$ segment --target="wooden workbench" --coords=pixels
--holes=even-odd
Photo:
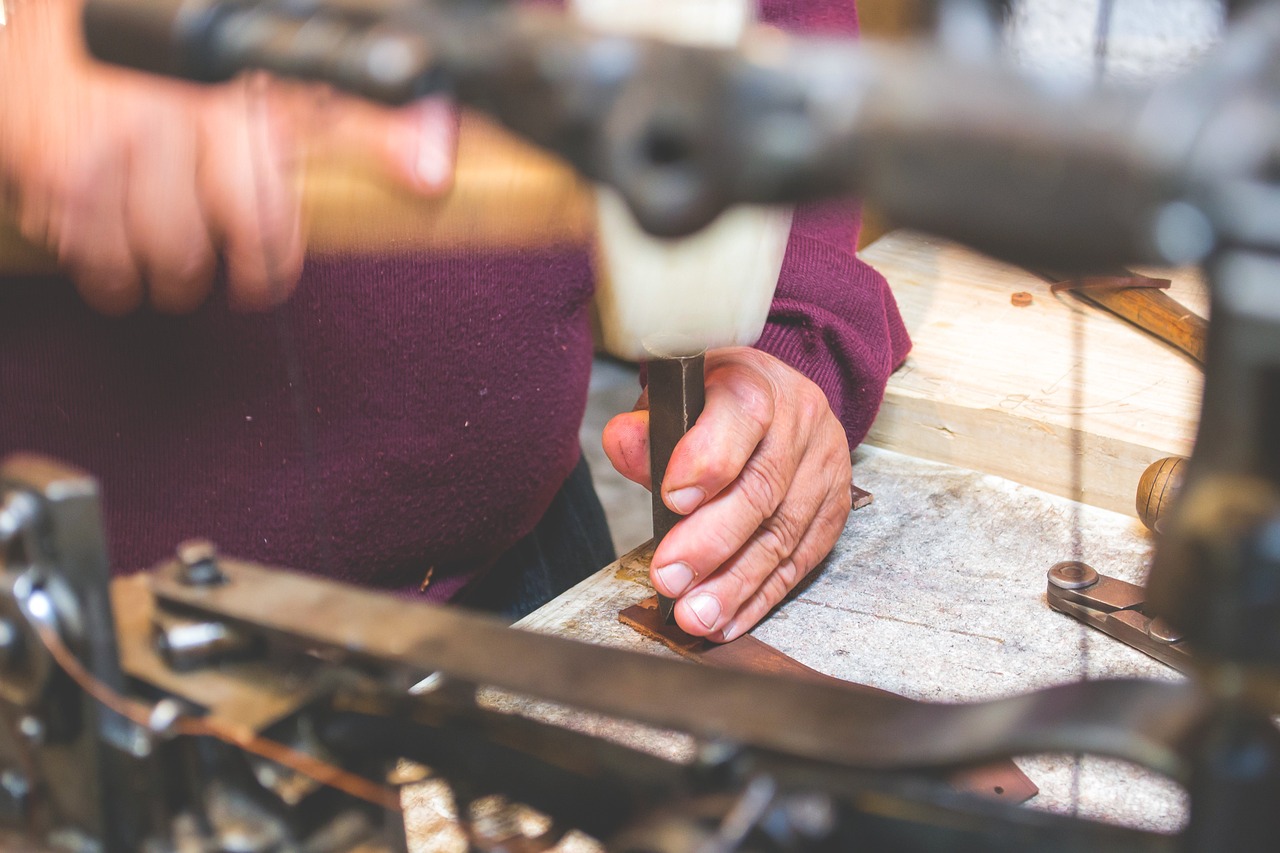
[[[876,495],[873,505],[852,513],[837,547],[813,580],[756,629],[755,635],[817,670],[927,701],[960,702],[1007,696],[1084,678],[1126,677],[1175,678],[1179,675],[1145,656],[1050,610],[1045,602],[1045,572],[1052,563],[1071,557],[1072,531],[1078,520],[1086,559],[1104,573],[1138,582],[1144,577],[1151,544],[1137,522],[1128,516],[1079,504],[989,475],[867,448],[855,454],[855,480]],[[1028,806],[1160,830],[1175,830],[1185,818],[1185,803],[1175,785],[1111,761],[1039,755],[1016,760],[1042,791]],[[652,594],[646,575],[647,553],[642,549],[603,570],[519,623],[519,627],[662,655],[674,654],[617,622],[617,611]],[[538,716],[675,757],[687,754],[689,742],[669,734],[538,706]],[[423,832],[438,830],[442,812],[437,800],[415,800],[410,812]],[[441,850],[438,837],[416,849]],[[505,708],[528,709],[503,700]]]
[[[877,240],[860,255],[888,279],[914,344],[906,363],[890,377],[883,404],[867,442],[911,455],[980,470],[1116,511],[1134,513],[1134,490],[1142,471],[1159,457],[1190,454],[1198,421],[1203,372],[1189,358],[1110,314],[1066,294],[1052,295],[1049,284],[1038,276],[940,239],[899,230]],[[1204,283],[1194,271],[1143,271],[1172,279],[1168,294],[1192,311],[1207,317],[1208,299]],[[1019,307],[1010,300],[1016,292],[1030,295],[1030,304]]]
[[[1201,376],[1191,363],[1109,315],[1049,295],[1047,286],[1025,273],[931,238],[899,232],[879,241],[866,253],[892,284],[916,344],[909,363],[894,378],[869,442],[911,451],[911,455],[866,447],[855,452],[854,481],[875,494],[874,504],[852,513],[834,551],[813,579],[757,628],[754,635],[819,671],[931,702],[961,702],[1003,697],[1075,680],[1114,677],[1179,678],[1176,672],[1048,608],[1045,571],[1055,562],[1072,558],[1076,529],[1083,559],[1103,573],[1141,583],[1150,559],[1151,541],[1131,513],[1141,468],[1161,455],[1189,451],[1195,427]],[[1163,831],[1174,831],[1185,819],[1185,801],[1177,786],[1112,761],[1035,755],[1016,760],[1042,791],[1028,806]],[[519,627],[662,655],[674,654],[617,622],[618,611],[652,594],[643,549],[611,565],[522,621]],[[666,733],[537,706],[538,715],[671,756],[687,755],[689,742]],[[410,812],[420,850],[461,850],[461,838],[437,834],[446,811],[438,799],[420,798]],[[1078,446],[1087,454],[1078,495],[1109,510],[1048,493],[1072,493],[1070,454]],[[1180,276],[1173,294],[1203,312],[1205,299],[1200,282]],[[1032,307],[1012,307],[1010,292],[1035,289]],[[1071,348],[1074,323],[1091,348],[1082,358]],[[502,698],[504,707],[528,711],[531,707]]]

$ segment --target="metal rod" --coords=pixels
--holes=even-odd
[[[662,497],[667,465],[677,444],[693,425],[703,410],[705,399],[704,370],[704,356],[700,354],[692,357],[654,359],[648,363],[647,374],[650,418],[649,431],[652,496],[653,534],[655,548],[682,517],[667,507]],[[659,594],[659,609],[664,622],[671,623],[675,599]]]

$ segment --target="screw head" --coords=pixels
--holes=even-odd
[[[1154,618],[1148,623],[1147,630],[1148,635],[1153,639],[1163,643],[1173,644],[1179,642],[1184,638],[1182,634],[1175,629],[1162,618]]]
[[[25,776],[12,769],[6,769],[0,775],[0,788],[11,798],[16,802],[24,801],[30,791],[30,785]]]
[[[1076,561],[1064,561],[1056,564],[1049,569],[1048,574],[1049,583],[1061,589],[1072,590],[1084,589],[1092,586],[1098,582],[1099,576],[1093,568],[1082,562]]]
[[[17,661],[21,649],[21,636],[12,622],[7,619],[0,619],[0,671],[7,669]]]
[[[227,580],[218,566],[216,545],[207,539],[190,539],[179,544],[176,550],[181,567],[180,578],[183,583],[194,586],[211,586],[223,583]]]
[[[26,715],[21,718],[18,725],[19,733],[30,742],[34,744],[39,744],[44,740],[45,728],[42,722],[34,716],[30,715]]]
[[[817,840],[827,837],[834,829],[837,817],[834,805],[828,796],[814,793],[792,795],[786,802],[786,813],[793,830],[804,838]]]

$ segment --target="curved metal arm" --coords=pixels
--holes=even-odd
[[[856,192],[871,198],[897,222],[954,237],[1011,260],[1078,268],[1138,262],[1177,264],[1200,261],[1214,249],[1220,230],[1213,188],[1249,181],[1261,165],[1235,147],[1204,143],[1204,134],[1239,90],[1242,49],[1237,45],[1189,81],[1148,94],[1050,91],[999,67],[929,57],[922,50],[770,35],[734,51],[675,46],[648,40],[593,34],[549,12],[461,2],[300,3],[296,0],[90,0],[84,13],[88,45],[100,58],[194,79],[219,80],[250,67],[324,81],[377,100],[398,104],[441,89],[491,114],[525,137],[563,156],[586,175],[618,187],[645,228],[663,235],[693,232],[734,203],[797,201]],[[1257,11],[1239,27],[1246,41],[1276,43],[1275,6]]]

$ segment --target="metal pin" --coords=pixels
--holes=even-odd
[[[662,498],[664,480],[668,463],[677,443],[693,425],[702,411],[705,404],[704,355],[685,358],[653,359],[647,365],[647,382],[650,414],[649,427],[653,527],[655,548],[682,517],[667,507]],[[659,611],[665,622],[670,623],[673,618],[674,599],[659,594]]]

